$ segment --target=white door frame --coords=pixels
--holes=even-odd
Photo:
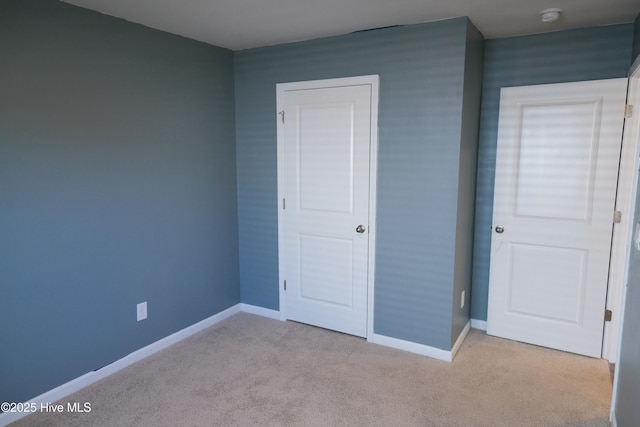
[[[286,307],[286,293],[284,289],[285,271],[285,224],[283,207],[285,176],[284,151],[284,133],[283,122],[287,119],[280,114],[284,109],[284,96],[287,91],[315,89],[330,87],[341,87],[359,85],[371,85],[370,155],[369,186],[369,208],[368,229],[369,233],[367,277],[367,340],[371,340],[373,336],[373,326],[375,255],[377,225],[376,220],[378,128],[379,75],[374,75],[285,83],[276,84],[277,152],[278,220],[279,311],[281,320],[287,320]]]
[[[625,227],[620,227],[620,232],[624,238],[624,247],[620,256],[624,261],[618,274],[619,280],[618,298],[615,302],[617,306],[616,311],[618,312],[615,336],[607,337],[615,347],[615,357],[609,360],[619,366],[620,360],[619,350],[622,342],[624,312],[627,287],[629,263],[633,242],[634,226],[633,219],[634,209],[637,202],[636,196],[640,178],[640,160],[637,146],[640,142],[640,93],[640,58],[638,58],[631,67],[627,104],[634,105],[635,111],[630,119],[626,119],[623,137],[623,153],[627,153],[628,157],[627,162],[631,164],[630,176],[625,177],[629,192],[627,222]],[[617,393],[619,378],[619,369],[615,369],[610,417],[612,426],[616,427],[615,412],[617,401]],[[608,334],[613,335],[611,328]],[[604,333],[607,334],[607,328]]]
[[[618,337],[622,325],[623,295],[626,284],[626,277],[628,266],[628,254],[632,236],[633,209],[635,204],[636,184],[635,180],[637,168],[636,162],[638,153],[638,128],[640,120],[638,118],[638,106],[640,102],[640,88],[638,88],[640,77],[640,67],[638,67],[629,79],[629,98],[626,103],[637,105],[633,117],[625,120],[620,161],[615,209],[621,212],[621,222],[614,225],[611,251],[609,280],[607,294],[606,309],[613,311],[611,322],[605,322],[602,351],[602,357],[608,360],[612,363],[616,362],[619,348]]]

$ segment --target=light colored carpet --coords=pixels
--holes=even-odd
[[[281,322],[244,313],[240,313],[216,325],[76,393],[61,402],[91,402],[91,412],[79,414],[34,414],[17,421],[12,426],[371,426],[607,426],[612,386],[607,362],[491,337],[473,329],[452,364],[368,343],[361,339],[292,322]]]

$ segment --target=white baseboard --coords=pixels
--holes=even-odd
[[[445,350],[405,340],[399,339],[377,334],[374,333],[368,341],[376,344],[398,349],[422,355],[444,361],[451,362],[471,328],[471,320],[465,326],[450,351]]]
[[[611,410],[610,419],[611,427],[617,427],[617,422],[615,412],[615,410]]]
[[[455,343],[450,351],[440,349],[404,340],[381,335],[374,333],[368,341],[377,344],[415,353],[442,360],[451,362],[471,328],[471,321],[469,321],[463,329]],[[240,311],[278,320],[282,320],[280,311],[273,310],[248,304],[240,303]]]
[[[449,362],[453,359],[450,351],[445,350],[405,340],[399,339],[373,333],[369,341],[372,343],[414,353]]]
[[[240,311],[261,316],[278,320],[282,320],[281,317],[280,311],[265,308],[253,305],[243,303],[239,303]]]
[[[486,331],[487,329],[487,322],[483,320],[475,319],[471,319],[471,328]]]
[[[120,359],[95,371],[89,372],[83,375],[44,393],[26,402],[27,405],[35,404],[35,407],[40,408],[40,404],[52,403],[61,399],[126,367],[174,344],[223,320],[241,311],[241,304],[237,304],[229,308],[157,341],[131,353]],[[29,412],[18,413],[6,412],[0,414],[0,427],[2,427],[23,417],[29,415]]]
[[[464,340],[468,334],[471,328],[471,321],[468,321],[459,335],[451,350],[451,359],[452,361],[455,357]]]

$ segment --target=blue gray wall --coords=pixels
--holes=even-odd
[[[236,129],[241,290],[243,302],[278,310],[277,209],[276,120],[275,99],[277,83],[372,74],[380,74],[378,194],[374,329],[376,333],[449,350],[451,345],[452,315],[451,311],[456,238],[461,126],[468,19],[460,18],[441,22],[361,32],[342,36],[235,52]]]
[[[101,366],[239,302],[234,125],[233,64],[231,52],[51,0],[1,0],[0,5],[0,223],[0,323],[3,335],[0,347],[0,401],[24,401]],[[149,319],[136,323],[136,303],[148,300]]]
[[[487,308],[493,196],[500,88],[504,87],[626,77],[629,70],[632,46],[633,24],[624,24],[526,36],[489,40],[485,43],[485,60],[478,163],[475,230],[471,314],[474,319],[486,320]]]
[[[482,82],[485,39],[470,22],[467,34],[467,48],[465,54],[464,94],[461,122],[461,139],[458,172],[458,188],[456,240],[453,291],[450,311],[452,315],[451,342],[454,343],[470,319],[470,306],[473,257],[473,241],[469,236],[473,236],[475,213],[475,197],[480,110],[482,90]],[[461,292],[465,291],[464,306],[461,307]]]
[[[639,13],[634,22],[633,50],[632,57],[634,61],[640,58],[640,13]]]
[[[640,406],[638,406],[638,398],[640,394],[640,327],[640,268],[640,252],[632,246],[630,257],[624,318],[623,322],[622,341],[619,354],[617,395],[615,413],[618,427],[640,426]],[[633,60],[640,61],[640,14],[635,23],[634,51]],[[636,194],[635,219],[634,224],[640,223],[640,194]],[[637,192],[640,193],[640,185]]]

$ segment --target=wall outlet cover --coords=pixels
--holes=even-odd
[[[137,321],[139,321],[143,320],[147,318],[147,301],[137,304]]]

